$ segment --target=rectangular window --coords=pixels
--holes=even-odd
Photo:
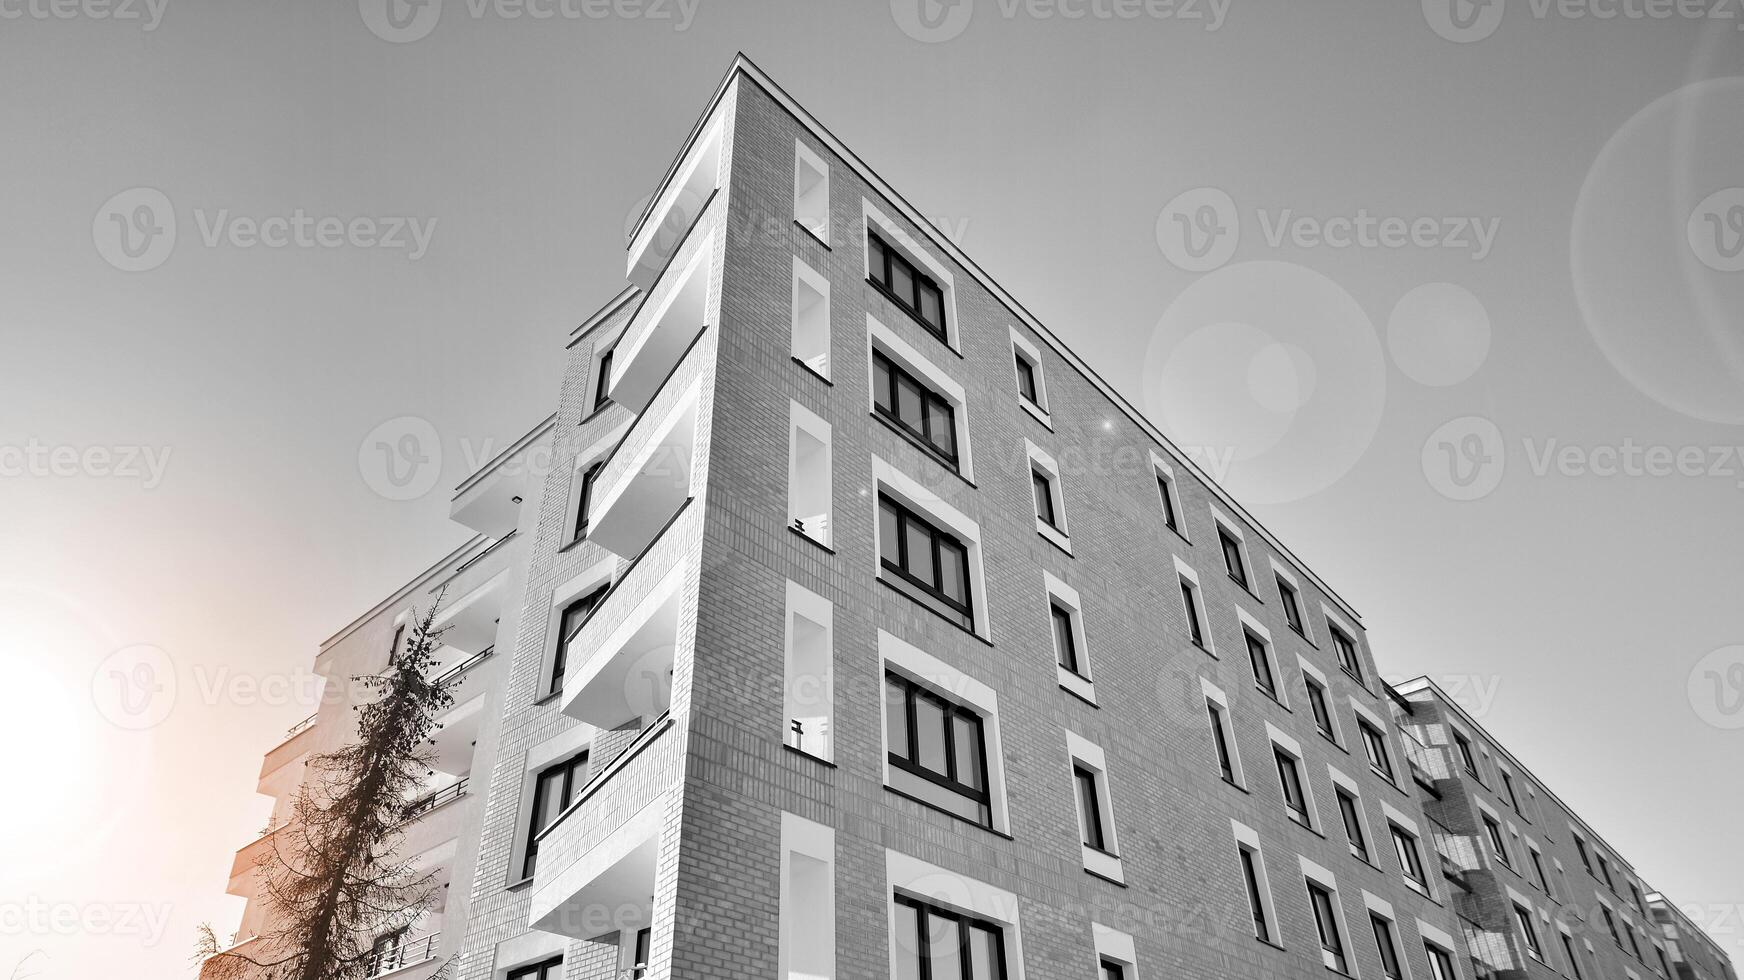
[[[562,967],[562,956],[557,956],[544,961],[515,969],[507,973],[506,980],[560,980],[563,974]]]
[[[1074,783],[1079,810],[1078,814],[1082,832],[1083,844],[1100,851],[1108,851],[1104,830],[1104,818],[1096,772],[1081,765],[1074,765]]]
[[[1498,767],[1502,784],[1510,805],[1517,813],[1521,810],[1511,775],[1507,770]]]
[[[1421,859],[1418,839],[1412,834],[1396,824],[1391,824],[1390,830],[1395,850],[1403,875],[1407,880],[1425,888],[1427,884]]]
[[[1583,975],[1573,938],[1568,934],[1561,934],[1561,940],[1574,980],[1583,980]]]
[[[1032,469],[1032,484],[1036,515],[1043,523],[1060,530],[1060,523],[1057,516],[1054,498],[1055,490],[1052,480],[1049,475],[1039,470]]]
[[[943,291],[931,276],[917,268],[908,258],[886,243],[877,233],[868,231],[868,265],[870,281],[898,306],[915,318],[931,333],[948,342]]]
[[[651,941],[651,928],[643,928],[636,932],[633,945],[632,960],[629,976],[631,980],[642,980],[649,974],[649,968]]]
[[[588,754],[583,752],[571,758],[542,770],[535,778],[527,846],[522,869],[523,878],[531,878],[535,871],[538,846],[537,837],[559,817],[574,801],[577,794],[586,782],[588,767]]]
[[[825,245],[829,245],[829,169],[823,160],[802,143],[796,141],[795,156],[795,173],[793,195],[795,221]]]
[[[790,527],[827,548],[832,545],[833,479],[833,438],[831,425],[795,401],[790,404],[790,454],[788,508],[788,522]]]
[[[1311,879],[1307,879],[1306,885],[1323,954],[1323,962],[1329,968],[1341,973],[1349,973],[1343,941],[1334,904],[1335,899],[1331,892]]]
[[[829,281],[795,256],[793,260],[791,292],[791,338],[793,358],[824,379],[829,380],[831,369],[831,293]]]
[[[1074,633],[1072,612],[1057,602],[1049,604],[1054,640],[1059,665],[1072,673],[1084,676],[1085,672],[1081,668]]]
[[[588,465],[582,474],[572,539],[578,540],[584,537],[588,528],[594,493],[597,481],[606,461],[601,460]]]
[[[898,958],[893,975],[900,980],[1003,980],[1007,977],[1002,926],[994,922],[932,905],[899,892],[894,898],[895,946]]]
[[[1388,919],[1371,912],[1371,924],[1383,970],[1383,976],[1389,980],[1402,980],[1401,964],[1392,924]]]
[[[1348,673],[1360,681],[1362,680],[1362,671],[1354,640],[1340,628],[1329,624],[1329,629],[1339,665]]]
[[[1612,880],[1608,862],[1602,854],[1598,854],[1596,858],[1602,879],[1610,890],[1615,891],[1615,887]]]
[[[1526,951],[1534,959],[1542,960],[1542,953],[1531,911],[1521,905],[1514,905],[1514,911],[1516,922],[1519,928]]]
[[[1304,794],[1297,760],[1279,747],[1274,746],[1275,763],[1279,778],[1283,801],[1288,815],[1296,822],[1305,826],[1311,826]]]
[[[1471,775],[1476,776],[1478,772],[1470,741],[1461,733],[1454,731],[1453,736],[1461,761],[1464,771]]]
[[[785,687],[785,725],[783,736],[785,744],[796,750],[826,761],[833,760],[833,605],[818,595],[790,581],[786,585]]]
[[[1578,854],[1581,859],[1584,866],[1588,873],[1596,877],[1588,850],[1584,840],[1577,835],[1574,839]]]
[[[1248,574],[1240,543],[1229,531],[1220,525],[1218,531],[1222,553],[1228,575],[1244,588],[1248,588]]]
[[[1276,582],[1288,626],[1300,635],[1304,633],[1303,621],[1299,603],[1298,591],[1281,576],[1277,576]]]
[[[783,811],[781,821],[780,886],[777,929],[777,977],[787,980],[834,980],[838,977],[835,902],[835,878],[836,854],[834,829]]]
[[[879,525],[882,567],[920,594],[916,598],[967,629],[973,629],[974,621],[968,566],[968,551],[956,537],[940,529],[886,495],[881,493]]]
[[[1370,858],[1358,802],[1351,793],[1340,788],[1335,790],[1338,805],[1350,852],[1353,856],[1365,862],[1370,862]]]
[[[951,402],[881,351],[874,348],[872,353],[874,409],[883,417],[919,441],[921,445],[942,461],[954,468],[958,466],[955,409]]]
[[[1165,521],[1165,525],[1179,534],[1180,530],[1174,480],[1169,476],[1158,470],[1157,475],[1158,490]]]
[[[1126,975],[1123,965],[1108,959],[1101,959],[1100,964],[1100,980],[1126,980]]]
[[[1040,393],[1037,380],[1037,367],[1022,353],[1014,350],[1014,360],[1018,389],[1023,398],[1036,407],[1041,408]]]
[[[595,412],[611,403],[611,372],[615,348],[606,351],[600,355],[597,365],[597,374],[592,408]]]
[[[1231,742],[1232,736],[1229,730],[1229,722],[1223,708],[1214,700],[1207,698],[1207,707],[1217,761],[1223,779],[1233,785],[1238,785]]]
[[[1373,770],[1390,781],[1394,781],[1394,773],[1385,739],[1381,732],[1365,720],[1359,718],[1358,724],[1367,757]]]
[[[1537,880],[1542,890],[1551,897],[1555,897],[1544,868],[1542,856],[1536,848],[1529,847],[1528,852]]]
[[[1238,851],[1248,895],[1256,938],[1268,942],[1273,941],[1270,923],[1266,912],[1267,904],[1264,899],[1261,872],[1258,865],[1259,858],[1255,851],[1242,845]]]
[[[1506,867],[1512,868],[1512,863],[1500,827],[1494,819],[1485,815],[1482,820],[1489,843],[1498,861]]]
[[[1614,942],[1620,949],[1624,946],[1613,914],[1609,907],[1601,905],[1601,911],[1610,935]]]
[[[986,746],[981,716],[969,708],[949,700],[894,672],[886,673],[886,732],[892,788],[983,826],[992,827],[991,797],[988,784]]]
[[[1430,968],[1431,980],[1458,980],[1453,964],[1452,958],[1448,952],[1433,945],[1426,943],[1425,950],[1428,963]]]
[[[609,589],[602,587],[572,602],[562,610],[559,622],[559,634],[550,682],[546,693],[554,693],[561,690],[574,643],[582,626]]]
[[[1206,636],[1201,616],[1202,611],[1197,589],[1195,585],[1184,577],[1179,580],[1189,631],[1190,640],[1196,646],[1202,649],[1207,649]]]
[[[1336,744],[1337,740],[1326,698],[1325,689],[1319,682],[1305,674],[1304,678],[1306,694],[1317,730],[1322,736]]]
[[[1257,684],[1261,690],[1274,700],[1278,699],[1277,687],[1270,660],[1270,656],[1266,643],[1251,632],[1245,632],[1245,637],[1251,668]]]

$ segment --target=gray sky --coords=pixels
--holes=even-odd
[[[0,515],[0,647],[11,678],[0,693],[0,779],[28,811],[0,818],[0,970],[40,948],[23,972],[53,978],[181,970],[198,921],[233,929],[240,903],[222,894],[233,850],[259,830],[268,802],[252,793],[261,753],[308,708],[289,702],[318,642],[466,537],[446,520],[448,489],[554,406],[567,330],[621,287],[625,222],[667,164],[737,49],[755,59],[1121,390],[1189,446],[1235,446],[1227,481],[1264,521],[1363,613],[1385,672],[1436,675],[1631,862],[1741,952],[1744,665],[1739,608],[1744,461],[1709,448],[1744,445],[1744,274],[1734,270],[1744,200],[1744,103],[1737,80],[1744,6],[1725,20],[1603,18],[1510,0],[1462,31],[1435,5],[1243,3],[1212,9],[973,0],[923,27],[909,1],[620,6],[639,15],[527,17],[522,6],[450,0],[396,35],[377,6],[131,0],[142,21],[92,17],[105,6],[0,0],[0,181]],[[378,423],[406,416],[427,420],[441,448],[438,488],[412,501],[386,499],[358,449]],[[131,714],[124,681],[140,663],[174,665],[176,691]],[[305,244],[251,245],[251,230],[302,214]],[[1686,468],[1606,476],[1612,455],[1647,466],[1650,448]],[[176,237],[146,237],[170,212]]]

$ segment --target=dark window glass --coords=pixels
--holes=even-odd
[[[562,975],[562,957],[558,956],[542,962],[518,968],[509,972],[505,980],[555,980]]]
[[[1351,854],[1364,862],[1370,860],[1359,808],[1355,798],[1342,790],[1336,791],[1337,801]]]
[[[1547,895],[1554,896],[1544,868],[1541,854],[1535,850],[1529,849],[1528,851],[1534,870],[1536,878],[1541,888]]]
[[[1437,947],[1425,944],[1425,949],[1428,962],[1430,966],[1431,980],[1457,980],[1451,956],[1445,951]]]
[[[608,350],[599,358],[593,405],[594,410],[598,410],[611,402],[611,371],[615,350]]]
[[[1331,893],[1310,879],[1307,886],[1325,965],[1341,973],[1347,973],[1348,969],[1342,937],[1339,930]]]
[[[1317,730],[1329,740],[1336,740],[1324,689],[1314,680],[1305,678],[1305,689]]]
[[[1542,954],[1531,912],[1523,907],[1516,905],[1514,909],[1516,921],[1520,929],[1523,941],[1528,952],[1535,958],[1541,958]]]
[[[1291,818],[1299,823],[1306,825],[1310,823],[1297,761],[1281,749],[1275,748],[1274,755],[1284,803]]]
[[[1185,579],[1181,579],[1180,584],[1191,640],[1196,646],[1205,647],[1205,639],[1196,598],[1196,591],[1193,585]]]
[[[651,928],[644,928],[635,933],[633,952],[633,961],[630,974],[631,980],[641,980],[648,975],[651,943]]]
[[[1228,574],[1246,589],[1248,585],[1247,572],[1238,541],[1226,530],[1220,527],[1219,535],[1222,552]]]
[[[402,646],[406,627],[405,623],[400,623],[395,625],[389,653],[389,661],[390,665],[396,661]]]
[[[1563,933],[1561,940],[1573,977],[1577,980],[1583,980],[1583,975],[1575,946],[1571,937]],[[1670,976],[1668,969],[1665,975]],[[1662,955],[1662,966],[1663,964],[1663,952]]]
[[[574,802],[576,795],[585,784],[588,766],[588,754],[584,752],[543,770],[535,778],[527,847],[523,865],[523,877],[531,877],[535,872],[538,846],[537,836],[553,823]]]
[[[1297,591],[1292,587],[1281,576],[1276,579],[1282,605],[1288,625],[1299,634],[1303,634],[1303,623],[1299,606],[1299,597]]]
[[[1101,806],[1095,774],[1085,767],[1074,765],[1074,777],[1079,809],[1079,816],[1083,831],[1083,843],[1100,851],[1107,851]]]
[[[875,411],[918,440],[937,457],[955,468],[958,461],[955,433],[955,410],[951,403],[881,351],[875,349],[872,354]]]
[[[1585,868],[1589,874],[1593,874],[1593,867],[1588,850],[1583,840],[1576,836],[1574,839],[1578,854]]]
[[[965,548],[956,538],[936,527],[888,496],[880,495],[881,565],[902,582],[913,587],[907,591],[925,604],[970,630],[974,626]]]
[[[1006,980],[1006,968],[1002,927],[996,923],[933,906],[904,894],[897,894],[895,900],[897,962],[894,975],[901,980]]]
[[[1371,922],[1383,970],[1383,976],[1391,980],[1399,980],[1402,976],[1399,957],[1391,923],[1382,916],[1371,914]]]
[[[607,588],[601,588],[565,606],[560,618],[558,639],[554,659],[552,674],[547,694],[561,690],[568,664],[571,659],[571,647],[584,623],[606,592]]]
[[[1126,974],[1122,965],[1111,960],[1103,959],[1100,964],[1100,980],[1125,980]]]
[[[1358,723],[1368,760],[1375,771],[1389,780],[1393,780],[1394,776],[1389,754],[1383,734],[1365,721],[1359,721]]]
[[[1612,879],[1608,863],[1602,854],[1597,856],[1597,862],[1602,878],[1607,886],[1615,892],[1615,887]]]
[[[948,339],[943,307],[942,291],[932,278],[883,241],[879,234],[868,232],[868,270],[871,281],[900,307],[912,315],[941,340]]]
[[[1493,819],[1485,815],[1483,822],[1491,846],[1498,860],[1505,866],[1512,867],[1512,862],[1499,826]]]
[[[1362,677],[1361,666],[1353,640],[1340,629],[1329,624],[1329,628],[1338,661],[1341,667],[1360,681]]]
[[[1392,825],[1391,831],[1396,853],[1403,873],[1406,878],[1420,885],[1427,885],[1419,853],[1417,838],[1396,825]]]
[[[1054,503],[1052,481],[1047,475],[1038,470],[1032,470],[1032,483],[1037,517],[1051,527],[1059,529],[1059,524]]]
[[[991,825],[991,801],[988,788],[986,752],[982,718],[974,711],[946,699],[898,674],[886,673],[886,731],[892,787],[987,827]]]
[[[1178,531],[1179,527],[1171,485],[1169,478],[1159,474],[1157,479],[1159,494],[1162,504],[1166,526]]]
[[[582,475],[573,534],[573,538],[578,539],[584,536],[588,527],[596,482],[604,466],[604,460],[589,465]]]
[[[1251,633],[1246,633],[1245,637],[1252,670],[1257,684],[1266,693],[1275,699],[1277,695],[1277,689],[1267,650],[1264,642]]]
[[[1014,352],[1016,374],[1020,393],[1026,400],[1041,408],[1035,368],[1023,355]]]
[[[1520,807],[1511,775],[1505,770],[1498,768],[1503,786],[1511,807],[1518,812]]]
[[[1261,893],[1261,886],[1255,852],[1241,846],[1238,850],[1248,894],[1256,937],[1265,941],[1271,942],[1271,933]]]
[[[1456,731],[1454,738],[1464,770],[1475,777],[1478,773],[1478,769],[1470,741],[1464,736]]]
[[[1609,908],[1601,905],[1601,911],[1605,920],[1608,930],[1616,945],[1621,948],[1623,944],[1616,923],[1614,916]]]
[[[1069,671],[1083,676],[1085,672],[1081,667],[1075,643],[1072,619],[1072,613],[1058,603],[1051,603],[1050,609],[1054,640],[1059,663]]]
[[[1236,782],[1233,764],[1233,756],[1226,731],[1223,710],[1216,702],[1208,699],[1207,704],[1209,717],[1218,764],[1223,779],[1232,784]]]

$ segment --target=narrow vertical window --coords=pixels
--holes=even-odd
[[[1280,782],[1281,791],[1287,814],[1297,823],[1307,826],[1311,824],[1308,814],[1297,760],[1278,747],[1274,746],[1274,758]]]
[[[630,971],[630,980],[643,980],[649,973],[650,950],[651,944],[651,928],[643,928],[636,932],[633,945],[632,960]]]
[[[1304,633],[1303,621],[1299,603],[1299,596],[1297,590],[1281,576],[1277,576],[1276,582],[1287,622],[1290,628],[1300,635]]]
[[[1337,659],[1341,667],[1359,681],[1363,680],[1360,662],[1353,639],[1342,630],[1335,626],[1329,627]]]
[[[1083,844],[1100,851],[1107,851],[1103,819],[1103,810],[1096,773],[1081,765],[1074,765],[1074,782],[1079,808],[1079,817],[1082,829]]]
[[[794,221],[825,245],[830,243],[829,196],[829,169],[822,159],[803,144],[796,141],[795,154],[795,172],[793,192]]]
[[[527,844],[522,867],[523,877],[532,878],[536,867],[539,835],[560,817],[569,806],[585,783],[589,756],[583,752],[571,758],[542,770],[535,778]]]
[[[1370,858],[1360,812],[1356,798],[1341,788],[1336,790],[1337,801],[1350,852],[1355,857],[1365,862],[1369,862]]]
[[[1227,718],[1222,707],[1215,700],[1207,699],[1207,707],[1217,761],[1222,778],[1233,785],[1237,784],[1232,751],[1229,738]]]
[[[1274,700],[1278,699],[1277,685],[1270,661],[1270,656],[1265,642],[1250,632],[1246,632],[1245,637],[1252,671],[1257,684],[1261,690]]]
[[[1310,879],[1307,883],[1307,888],[1323,955],[1323,962],[1329,968],[1341,973],[1349,973],[1343,939],[1339,927],[1332,892]]]
[[[1458,980],[1450,954],[1446,951],[1437,947],[1426,943],[1425,950],[1431,973],[1431,980]]]
[[[1489,843],[1498,861],[1506,867],[1512,867],[1512,862],[1499,825],[1493,818],[1485,815],[1482,820]]]
[[[1535,959],[1542,960],[1542,951],[1540,947],[1535,925],[1531,911],[1522,906],[1515,904],[1514,909],[1515,918],[1527,953]]]
[[[827,381],[831,375],[831,293],[829,281],[808,266],[796,256],[793,260],[791,291],[791,332],[792,358]]]
[[[1179,525],[1172,483],[1169,477],[1159,472],[1157,478],[1158,489],[1166,526],[1170,529],[1179,532]]]
[[[1019,392],[1028,402],[1037,407],[1041,407],[1039,389],[1037,383],[1036,367],[1021,353],[1014,352],[1015,369]]]
[[[1517,813],[1521,810],[1511,775],[1507,770],[1498,768],[1505,793],[1511,806]]]
[[[1059,528],[1054,501],[1054,490],[1050,476],[1038,470],[1032,470],[1032,483],[1037,517],[1050,527]]]
[[[1570,935],[1565,933],[1561,935],[1561,940],[1574,980],[1584,980],[1579,958],[1573,941]],[[1670,976],[1669,969],[1665,975]],[[1663,952],[1661,956],[1663,961]]]
[[[1227,529],[1219,526],[1218,532],[1223,557],[1228,575],[1245,589],[1249,587],[1248,574],[1240,543]]]
[[[1359,719],[1358,724],[1367,757],[1372,769],[1378,774],[1392,782],[1395,778],[1389,752],[1383,734],[1366,721]]]
[[[785,719],[784,742],[791,748],[826,761],[833,760],[833,606],[824,598],[790,581],[786,584]]]
[[[611,373],[615,349],[609,349],[599,356],[596,368],[597,372],[592,408],[595,412],[611,403]]]
[[[1389,980],[1402,980],[1401,966],[1392,923],[1380,915],[1371,913],[1371,923],[1383,970],[1383,976]]]
[[[585,536],[589,525],[596,483],[604,466],[604,459],[588,465],[582,472],[572,538],[577,541]]]
[[[1073,673],[1083,676],[1084,672],[1081,668],[1074,635],[1072,612],[1057,602],[1052,602],[1050,606],[1050,614],[1056,651],[1060,666]]]
[[[1427,885],[1421,860],[1417,838],[1394,823],[1390,828],[1396,854],[1403,874],[1407,881],[1426,889]]]
[[[1466,773],[1475,777],[1479,775],[1477,764],[1470,741],[1462,734],[1456,730],[1453,735],[1463,768]]]
[[[1255,933],[1258,939],[1268,942],[1273,942],[1271,928],[1262,891],[1262,885],[1257,854],[1252,849],[1245,847],[1238,847],[1238,853],[1247,890]]]
[[[1317,730],[1322,736],[1336,744],[1337,740],[1326,698],[1325,689],[1313,678],[1304,676],[1306,694]]]
[[[1201,618],[1201,610],[1196,587],[1184,577],[1179,580],[1191,641],[1194,645],[1203,649],[1207,647],[1204,628]]]
[[[833,542],[833,487],[832,428],[827,422],[795,401],[790,405],[790,456],[788,506],[789,527],[827,548]]]
[[[607,590],[603,587],[572,602],[562,610],[559,620],[559,632],[550,680],[546,689],[547,693],[554,693],[561,690],[568,666],[572,658],[572,648],[582,626]]]

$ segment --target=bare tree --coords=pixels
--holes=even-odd
[[[259,861],[270,928],[248,952],[220,951],[210,926],[201,928],[196,951],[205,980],[362,980],[371,975],[377,937],[410,928],[433,903],[437,890],[432,875],[420,874],[397,852],[406,820],[406,801],[432,771],[432,739],[438,714],[454,702],[448,685],[431,676],[442,631],[434,626],[439,594],[383,674],[358,679],[375,698],[353,708],[358,713],[356,741],[341,749],[313,757],[288,819]]]

